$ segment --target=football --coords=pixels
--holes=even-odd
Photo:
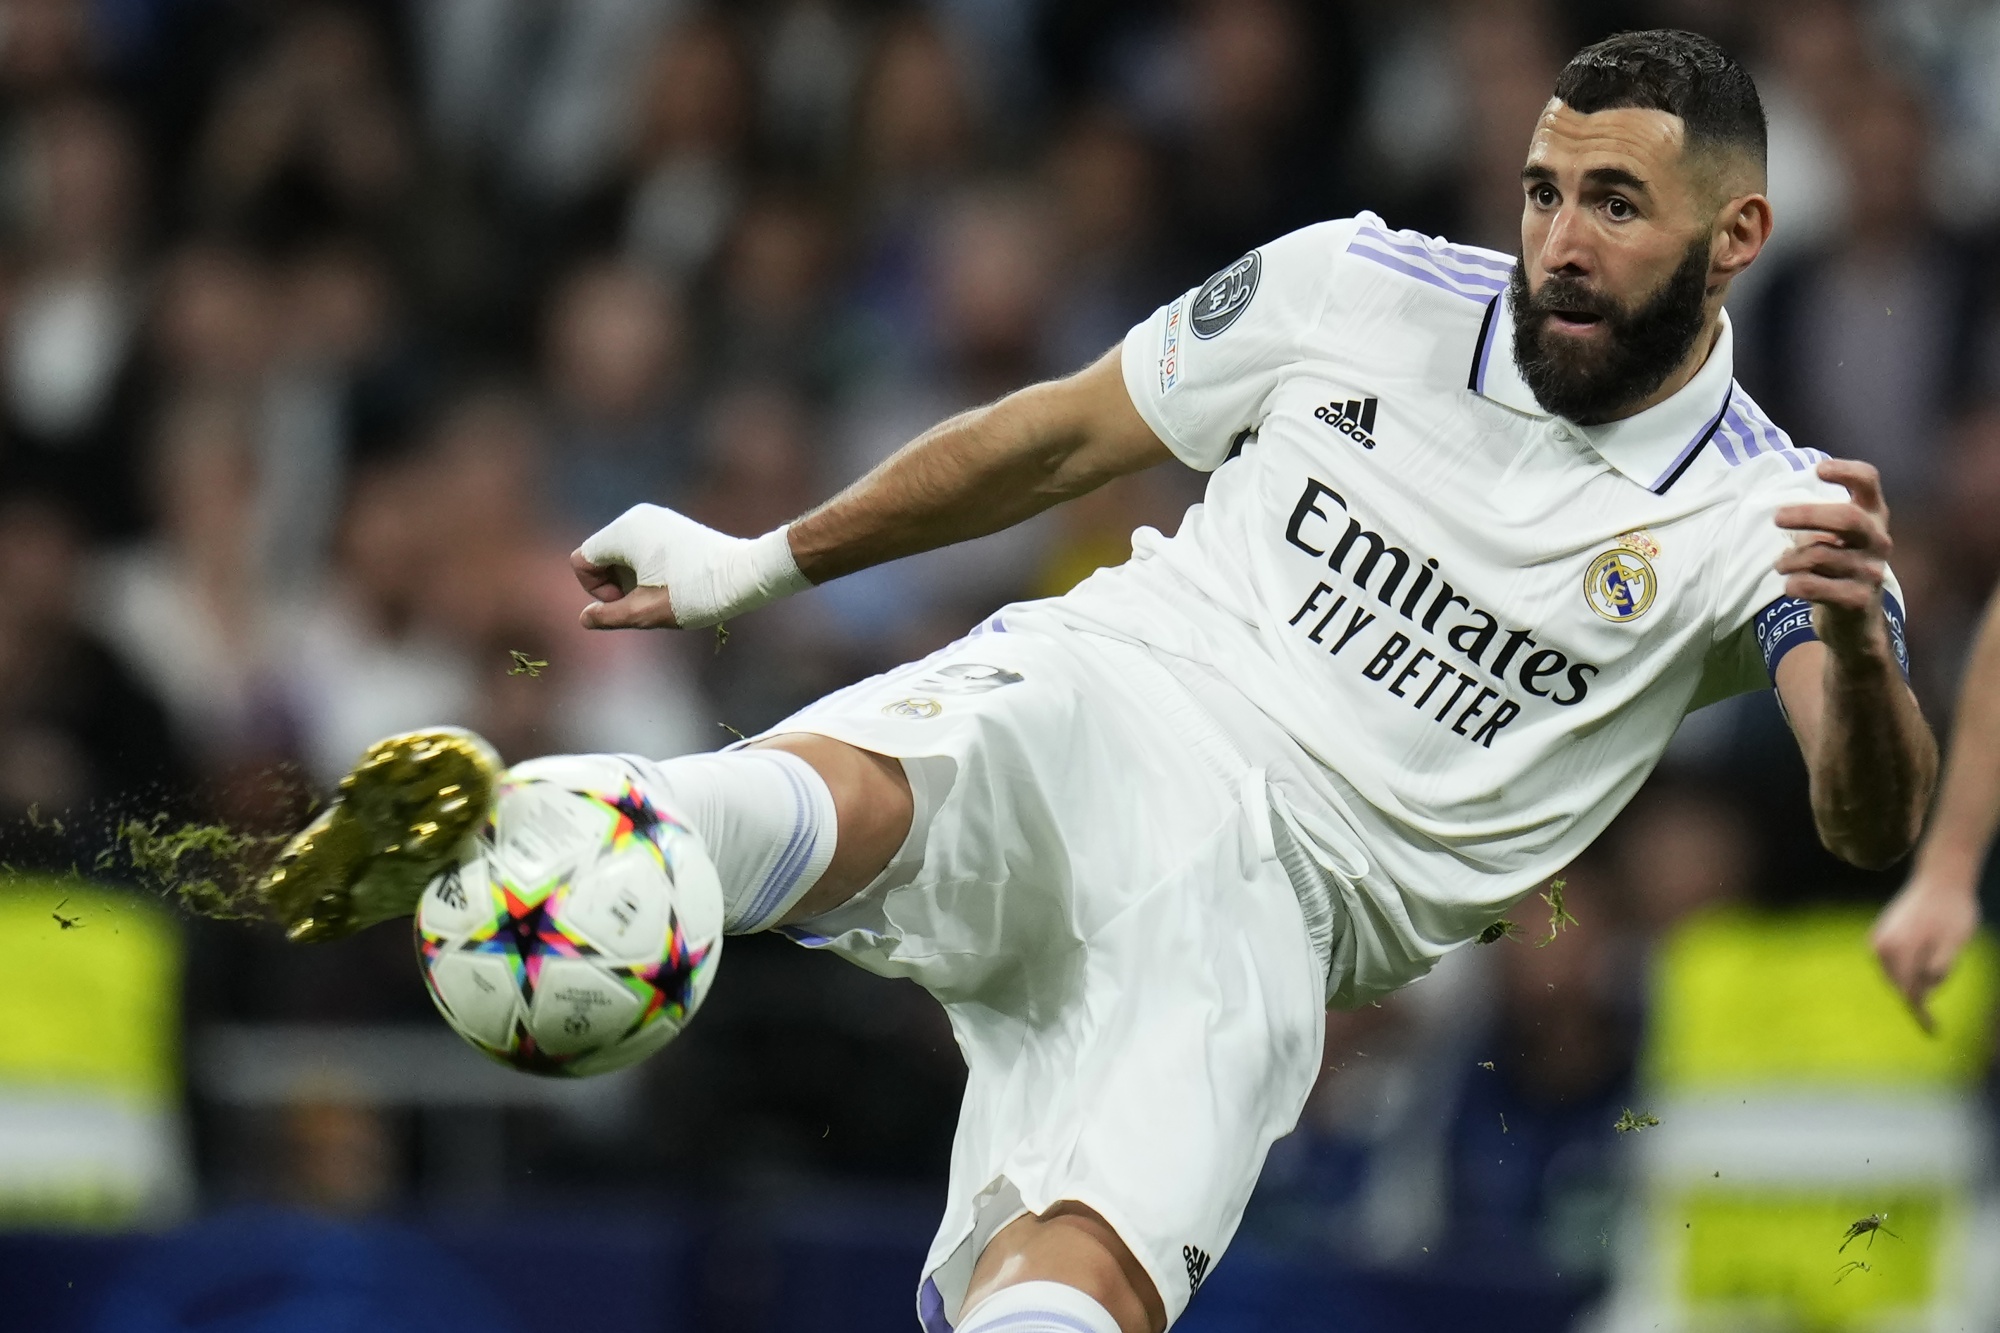
[[[608,756],[568,756],[531,761],[508,770],[485,823],[424,891],[415,920],[421,967],[429,992],[449,1025],[481,1051],[527,1072],[583,1077],[628,1066],[668,1044],[698,1008],[712,981],[721,952],[723,908],[717,876],[696,834],[645,796],[622,761]]]

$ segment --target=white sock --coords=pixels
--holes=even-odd
[[[1122,1333],[1117,1322],[1099,1303],[1076,1288],[1050,1281],[1032,1281],[1009,1286],[984,1300],[963,1315],[954,1333]]]
[[[731,934],[753,933],[776,924],[818,881],[834,855],[837,834],[834,801],[824,779],[804,760],[784,750],[756,749],[686,756],[664,761],[639,761],[656,795],[686,819],[702,840],[716,869],[724,897],[724,931]]]

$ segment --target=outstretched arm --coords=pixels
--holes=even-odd
[[[1979,925],[1977,883],[2000,816],[2000,589],[1988,606],[1962,682],[1945,778],[1931,825],[1918,849],[1912,877],[1879,918],[1872,941],[1886,971],[1927,1029],[1931,1024],[1926,1005],[1929,994],[1947,976],[1957,956]]]
[[[1777,525],[1801,535],[1775,566],[1787,577],[1786,594],[1812,603],[1817,643],[1804,644],[1779,662],[1776,683],[1809,769],[1814,818],[1822,843],[1842,859],[1867,868],[1883,868],[1906,854],[1917,838],[1936,776],[1936,744],[1896,663],[1883,608],[1883,586],[1890,549],[1887,514],[1875,468],[1865,463],[1835,459],[1819,464],[1818,476],[1849,489],[1848,503],[1786,505],[1776,516]]]
[[[784,528],[758,539],[730,538],[660,506],[640,505],[586,542],[571,558],[579,580],[596,601],[583,611],[583,625],[593,628],[695,627],[716,622],[790,592],[894,559],[996,532],[1124,474],[1145,469],[1172,457],[1131,404],[1116,348],[1070,377],[1032,386],[949,419],[908,444],[830,501]]]

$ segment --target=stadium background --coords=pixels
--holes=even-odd
[[[990,0],[767,0],[409,0],[8,0],[0,20],[0,870],[0,1325],[9,1328],[899,1328],[939,1202],[961,1074],[948,1029],[924,995],[766,937],[732,941],[714,997],[680,1045],[631,1076],[557,1087],[482,1067],[435,1019],[399,928],[299,951],[262,927],[194,919],[105,853],[120,817],[280,829],[377,734],[445,720],[479,727],[512,759],[563,749],[706,750],[846,681],[938,646],[1004,599],[1058,592],[1199,497],[1199,477],[1160,469],[983,542],[845,580],[706,635],[586,636],[564,554],[588,531],[642,498],[754,535],[792,516],[943,415],[1094,357],[1146,312],[1261,240],[1366,206],[1403,225],[1513,251],[1524,137],[1560,63],[1578,44],[1622,27],[1673,24],[1710,32],[1752,64],[1770,112],[1777,241],[1732,298],[1744,384],[1804,443],[1878,463],[1889,482],[1918,693],[1943,728],[1973,617],[2000,564],[2000,9],[1966,0],[1883,3]],[[1298,1133],[1278,1147],[1239,1241],[1187,1328],[1561,1329],[1645,1264],[1631,1217],[1651,1187],[1617,1114],[1665,1098],[1662,962],[1692,928],[1759,931],[1772,956],[1798,956],[1827,922],[1839,942],[1822,977],[1866,998],[1817,1059],[1872,1088],[1908,1039],[1858,954],[1859,924],[1898,878],[1847,871],[1814,844],[1800,765],[1776,706],[1760,696],[1693,717],[1642,797],[1566,880],[1577,925],[1545,949],[1539,903],[1517,912],[1525,939],[1465,952],[1392,1003],[1333,1018],[1326,1076]],[[1971,1119],[1953,1160],[1981,1195],[1991,986],[1975,968],[1941,1086]],[[1875,1327],[1848,1307],[1798,1296],[1771,1327]]]

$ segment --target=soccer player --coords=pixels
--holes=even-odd
[[[1115,477],[1173,459],[1213,475],[1174,538],[1141,528],[1129,560],[1056,599],[1007,607],[932,657],[844,689],[730,752],[668,760],[597,758],[699,834],[722,877],[729,931],[776,928],[879,973],[915,978],[947,1008],[968,1070],[944,1220],[921,1275],[917,1314],[929,1333],[1140,1333],[1173,1323],[1231,1240],[1270,1143],[1293,1127],[1319,1069],[1325,1005],[1354,1006],[1419,978],[1585,849],[1637,789],[1690,708],[1773,683],[1811,771],[1814,816],[1824,843],[1851,862],[1886,866],[1914,841],[1934,778],[1935,747],[1906,684],[1886,512],[1874,469],[1797,447],[1734,382],[1726,293],[1771,235],[1762,106],[1744,69],[1706,38],[1658,30],[1615,37],[1575,56],[1528,136],[1519,259],[1393,229],[1367,212],[1277,238],[1156,311],[1094,365],[942,422],[822,507],[764,538],[738,540],[643,504],[587,540],[574,558],[591,628],[703,627],[848,572],[998,530]],[[492,759],[472,737],[440,732],[382,741],[288,857],[279,904],[309,938],[407,911],[493,789]]]

